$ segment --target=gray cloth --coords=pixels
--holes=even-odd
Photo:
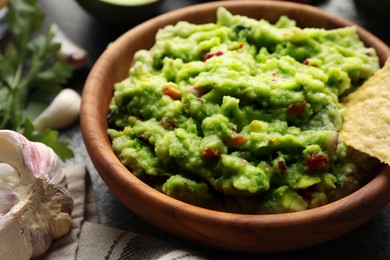
[[[221,259],[221,255],[228,259],[256,259],[273,260],[308,259],[321,259],[345,260],[349,259],[370,260],[390,260],[390,236],[388,232],[390,224],[390,206],[386,208],[366,224],[343,236],[318,246],[293,251],[270,254],[246,254],[213,250],[202,247],[195,247],[163,238],[157,236],[140,234],[101,225],[97,217],[95,195],[90,180],[90,175],[86,170],[86,166],[82,163],[66,168],[70,192],[76,203],[72,214],[73,222],[72,229],[68,235],[54,242],[49,251],[39,260],[68,260],[72,259],[83,260],[99,260],[128,259],[135,260],[140,259],[144,260],[155,259],[171,260],[188,259]]]
[[[77,254],[77,259],[129,259],[134,260],[157,259],[161,260],[186,259],[204,259],[193,252],[184,249],[178,248],[168,242],[158,239],[116,229],[88,222],[84,222],[79,239],[79,246]]]
[[[37,259],[42,260],[71,260],[75,259],[79,260],[116,259],[125,259],[137,260],[154,259],[158,260],[199,259],[207,259],[194,252],[173,244],[168,241],[104,226],[99,223],[90,177],[84,164],[79,164],[65,168],[68,183],[68,187],[74,201],[74,208],[72,214],[72,227],[70,231],[66,236],[54,241],[49,250],[42,256]]]

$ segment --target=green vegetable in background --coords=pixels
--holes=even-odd
[[[38,32],[41,28],[44,20],[44,14],[35,0],[11,0],[8,5],[7,21],[11,38],[4,50],[0,55],[0,129],[9,129],[14,130],[22,134],[31,141],[36,141],[44,143],[52,148],[59,156],[63,160],[73,157],[73,152],[68,146],[68,142],[58,139],[58,132],[50,129],[40,132],[35,131],[34,127],[31,122],[31,112],[29,108],[30,103],[46,103],[51,96],[57,93],[61,90],[61,85],[65,83],[72,73],[72,67],[64,61],[58,58],[61,45],[53,42],[53,38],[54,34],[50,31],[46,34],[41,34]]]

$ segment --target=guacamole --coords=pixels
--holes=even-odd
[[[183,201],[203,207],[230,212],[251,213],[277,213],[298,211],[320,206],[340,198],[356,190],[365,178],[349,155],[351,150],[337,136],[343,120],[343,109],[340,98],[358,87],[379,68],[378,58],[374,49],[365,47],[358,37],[355,26],[331,30],[313,28],[298,28],[295,21],[283,16],[274,25],[265,20],[258,20],[232,14],[223,7],[217,10],[217,23],[193,24],[184,21],[164,28],[157,33],[155,45],[149,50],[141,50],[136,53],[127,78],[115,85],[108,118],[109,126],[108,133],[112,141],[113,150],[121,161],[135,175],[163,193]]]

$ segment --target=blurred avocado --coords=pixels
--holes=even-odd
[[[163,0],[76,0],[84,10],[93,16],[99,21],[111,24],[136,24],[148,19],[158,14],[159,12],[159,8]]]

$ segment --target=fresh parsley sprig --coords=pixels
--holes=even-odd
[[[72,67],[64,61],[59,58],[60,44],[52,42],[54,35],[50,30],[45,34],[40,33],[41,28],[44,20],[44,14],[36,0],[13,0],[8,3],[7,23],[11,37],[0,56],[0,129],[9,129],[14,130],[22,134],[31,141],[38,141],[44,143],[52,148],[59,156],[63,161],[74,156],[74,155],[67,142],[58,139],[59,132],[49,129],[39,133],[35,131],[34,127],[31,122],[30,114],[27,110],[28,105],[33,97],[44,97],[48,98],[57,93],[62,89],[61,85],[67,82],[72,74]]]

